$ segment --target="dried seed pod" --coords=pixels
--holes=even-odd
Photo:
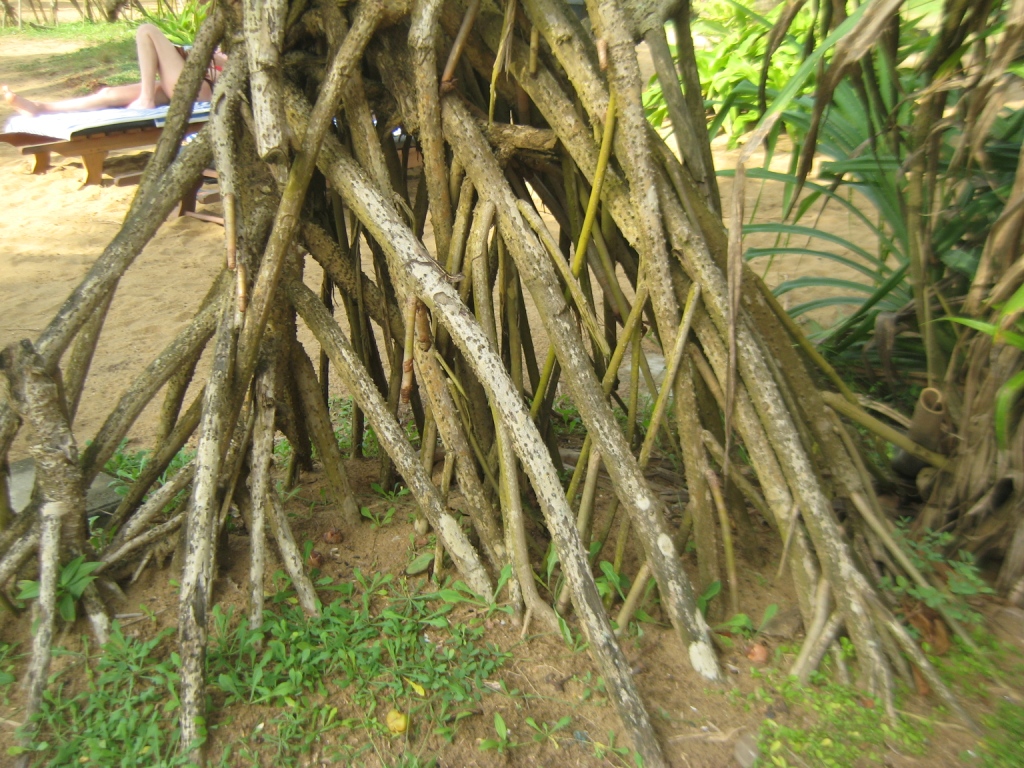
[[[324,532],[322,536],[325,543],[332,544],[338,544],[343,541],[344,537],[341,531],[336,528],[331,528]]]

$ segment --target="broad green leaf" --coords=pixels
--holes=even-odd
[[[426,571],[434,559],[434,552],[427,552],[419,555],[406,567],[406,575],[417,575]]]
[[[1002,312],[1004,316],[1015,314],[1024,310],[1024,284],[1022,284],[1011,297],[1002,308]]]
[[[1000,447],[1004,449],[1008,448],[1008,438],[1010,414],[1013,407],[1024,388],[1024,371],[1020,371],[1003,384],[997,392],[994,412],[997,441]]]

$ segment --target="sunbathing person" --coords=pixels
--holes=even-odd
[[[0,88],[0,95],[7,104],[17,111],[30,116],[50,113],[77,112],[113,108],[147,109],[169,103],[184,66],[185,51],[170,42],[158,28],[151,24],[143,24],[137,29],[136,40],[141,82],[133,84],[107,87],[87,96],[51,102],[34,101],[14,93],[5,85]],[[197,96],[198,101],[210,101],[213,83],[226,62],[226,56],[217,50]]]

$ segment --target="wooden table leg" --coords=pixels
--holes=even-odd
[[[87,176],[83,186],[98,184],[102,183],[103,164],[107,155],[107,151],[99,151],[82,154],[82,158],[87,172]]]
[[[32,170],[32,174],[44,174],[50,167],[51,152],[46,151],[41,151],[33,154],[34,160]]]
[[[191,213],[195,212],[196,208],[198,194],[203,184],[203,178],[201,175],[195,185],[183,195],[176,213],[172,212],[171,218],[176,218]]]

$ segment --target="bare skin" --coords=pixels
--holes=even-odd
[[[14,93],[5,85],[0,88],[0,95],[5,103],[20,113],[33,116],[42,114],[86,111],[110,108],[124,108],[147,109],[169,103],[184,66],[184,61],[173,44],[153,24],[142,24],[136,32],[137,51],[141,78],[140,83],[107,87],[87,96],[51,102],[34,101]],[[213,96],[209,83],[203,81],[196,100],[207,101]],[[222,65],[223,53],[215,55],[215,64]]]

